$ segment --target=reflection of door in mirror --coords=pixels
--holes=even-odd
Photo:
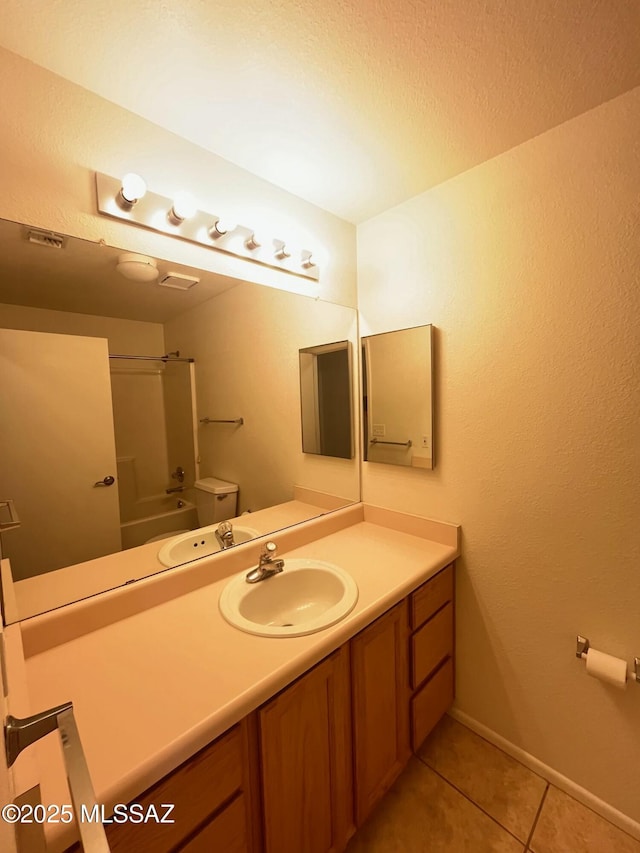
[[[5,460],[0,473],[0,494],[12,499],[19,510],[21,526],[3,535],[3,555],[10,558],[16,580],[120,550],[120,524],[115,450],[107,343],[105,339],[26,331],[0,330],[0,395],[4,402],[0,419],[0,442]]]
[[[20,580],[143,544],[149,540],[198,526],[194,504],[168,493],[171,466],[184,468],[188,487],[196,477],[192,408],[193,364],[190,359],[111,354],[107,348],[124,343],[123,328],[140,337],[143,325],[124,320],[43,311],[28,322],[56,328],[56,333],[27,330],[0,330],[0,353],[4,368],[0,381],[0,395],[11,402],[0,414],[0,434],[7,453],[0,477],[0,494],[9,494],[21,518],[20,528],[2,535],[3,556],[10,557],[14,579]]]
[[[364,461],[377,462],[429,469],[434,468],[433,437],[432,325],[413,328],[364,337],[362,349],[363,427],[363,445]]]
[[[353,457],[353,436],[351,410],[351,350],[349,340],[335,343],[300,349],[299,354],[302,435],[302,452],[349,459]]]

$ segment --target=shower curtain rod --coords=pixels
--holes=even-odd
[[[179,362],[194,363],[196,359],[188,358],[175,357],[171,354],[157,357],[153,356],[129,355],[109,354],[110,359],[144,360],[161,361],[165,363],[170,362]]]

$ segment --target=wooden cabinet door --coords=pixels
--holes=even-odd
[[[349,671],[349,649],[345,645],[264,706],[259,712],[263,791],[264,845],[266,853],[330,853],[341,851],[354,830],[353,821]]]
[[[247,818],[248,810],[245,801],[244,794],[241,794],[208,824],[195,835],[185,846],[180,848],[180,853],[212,853],[217,850],[221,853],[250,853],[250,849],[247,828]]]
[[[351,642],[354,758],[356,826],[360,826],[374,806],[399,775],[410,755],[409,735],[408,622],[407,600],[405,599],[356,636]]]
[[[205,844],[208,837],[223,837],[229,851],[255,851],[260,849],[259,833],[254,826],[258,801],[253,766],[258,762],[254,716],[250,715],[214,742],[202,750],[135,800],[144,807],[144,813],[152,804],[163,815],[162,802],[175,805],[170,817],[175,822],[170,824],[150,822],[138,823],[111,823],[105,828],[111,853],[167,853],[181,849],[185,841],[218,813],[223,812],[208,828],[200,843]],[[235,795],[234,808],[223,808]]]

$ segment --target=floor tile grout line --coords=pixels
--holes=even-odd
[[[448,712],[444,715],[450,720],[458,725],[463,727],[476,737],[484,742],[495,750],[496,750],[512,761],[516,763],[525,769],[530,773],[545,782],[546,788],[543,797],[543,802],[549,788],[553,786],[550,780],[539,772],[531,769],[531,768],[486,737],[470,727],[470,726],[453,716]],[[614,823],[590,805],[580,800],[575,801],[579,802],[582,806],[590,811],[599,818],[610,824],[636,842],[640,841],[640,839],[627,830],[617,824]],[[563,789],[558,790],[562,790],[565,795],[573,799],[577,799]],[[423,760],[424,764],[431,769],[434,769],[427,762]],[[415,753],[414,754],[419,758],[421,757]],[[444,776],[441,777],[447,781]]]
[[[524,853],[530,852],[530,847],[536,827],[548,793],[550,785],[547,783],[538,808],[524,849]]]
[[[415,757],[426,767],[433,772],[447,784],[487,817],[495,823],[517,841],[521,844],[524,844],[523,840],[519,838],[510,830],[501,823],[468,795],[449,780],[436,769],[430,765],[420,756],[414,753]]]
[[[501,753],[509,759],[522,767],[532,774],[543,780],[547,784],[549,784],[549,780],[538,772],[533,770],[521,761],[483,735],[474,730],[464,723],[447,713],[446,716],[461,726],[494,749]]]

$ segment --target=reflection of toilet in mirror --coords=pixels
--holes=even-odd
[[[199,479],[194,483],[195,499],[198,521],[198,527],[203,527],[215,524],[236,517],[238,485],[212,477]],[[178,529],[173,531],[166,532],[148,539],[145,544],[172,538],[190,531],[183,529]]]
[[[194,485],[196,506],[198,517],[198,525],[202,527],[218,523],[235,517],[237,508],[238,485],[213,477],[207,477],[197,480]]]

